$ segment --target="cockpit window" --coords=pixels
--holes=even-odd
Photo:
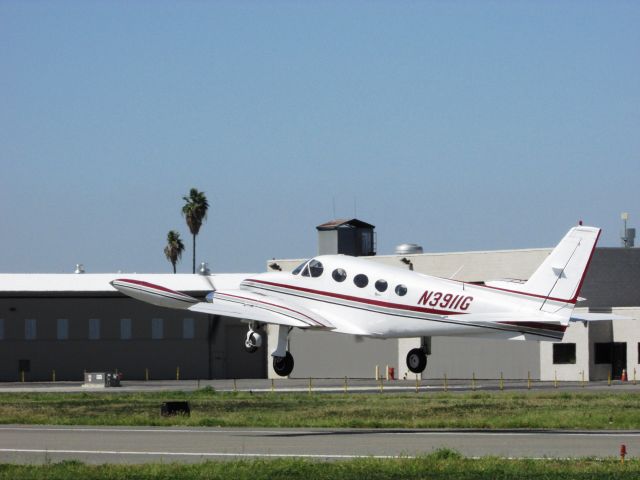
[[[305,277],[310,277],[309,264],[306,264],[303,269],[301,275]]]
[[[309,262],[309,269],[311,276],[312,277],[316,278],[321,276],[323,272],[323,267],[322,263],[317,260],[314,259]]]
[[[298,275],[306,264],[307,264],[308,260],[306,260],[303,262],[295,268],[292,272],[293,275]]]
[[[342,282],[346,279],[347,275],[346,271],[345,270],[341,268],[336,268],[332,273],[332,278],[337,282]]]

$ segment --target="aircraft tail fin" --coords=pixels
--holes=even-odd
[[[559,315],[568,321],[577,302],[597,242],[600,234],[600,229],[586,226],[578,226],[571,229],[527,281],[522,283],[508,282],[487,282],[487,286],[512,291],[519,292],[539,299],[539,310],[548,313]]]
[[[533,274],[528,281],[521,285],[522,291],[531,294],[543,297],[547,300],[560,301],[575,305],[585,278],[594,250],[600,234],[600,229],[594,227],[578,226],[571,229],[540,266]]]

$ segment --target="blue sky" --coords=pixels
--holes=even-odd
[[[180,212],[183,197],[193,186],[207,193],[212,209],[198,239],[198,261],[208,261],[215,271],[261,271],[269,257],[311,257],[317,250],[315,226],[334,217],[356,217],[377,225],[379,254],[390,253],[398,242],[420,242],[428,252],[553,246],[577,220],[604,228],[600,246],[618,246],[621,211],[629,211],[632,226],[640,226],[640,3],[572,1],[334,2],[194,2],[4,1],[0,2],[0,185],[1,272],[69,272],[80,261],[90,271],[170,272],[163,250],[167,230],[178,229],[189,247],[178,270],[190,272],[190,235]]]

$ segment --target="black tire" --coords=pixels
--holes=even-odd
[[[292,371],[294,367],[294,360],[292,355],[287,351],[285,357],[273,357],[273,368],[276,374],[283,377],[289,375]]]
[[[425,370],[427,363],[427,357],[423,350],[419,348],[416,348],[409,351],[406,358],[406,363],[409,370],[414,373],[421,373]]]

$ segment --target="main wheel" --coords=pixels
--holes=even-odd
[[[420,373],[424,371],[426,367],[427,363],[427,359],[426,355],[422,349],[418,348],[414,348],[408,352],[406,359],[407,366],[410,371],[414,373]]]
[[[294,360],[292,355],[287,351],[285,357],[273,357],[273,368],[277,375],[282,376],[288,376],[292,371],[294,367]]]

